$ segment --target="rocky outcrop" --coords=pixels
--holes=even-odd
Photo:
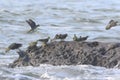
[[[20,57],[8,66],[11,67],[27,66],[31,65],[32,66],[39,66],[41,64],[61,65],[75,65],[84,64],[88,64],[96,66],[100,66],[109,68],[113,68],[115,67],[120,68],[120,43],[112,43],[94,42],[83,42],[69,41],[65,41],[59,42],[55,41],[55,42],[48,43],[47,46],[43,47],[42,46],[38,47],[39,46],[30,47],[25,51],[20,51],[18,52],[19,56]]]

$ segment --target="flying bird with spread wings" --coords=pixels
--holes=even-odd
[[[30,31],[27,32],[29,32],[33,31],[39,26],[41,25],[35,23],[32,19],[28,19],[30,20],[26,20],[26,21],[29,25],[31,27]]]
[[[110,20],[105,29],[108,30],[112,28],[113,27],[117,26],[118,21]]]
[[[11,50],[20,49],[18,48],[22,47],[22,44],[20,43],[14,43],[10,44],[6,49],[5,52],[7,52]]]

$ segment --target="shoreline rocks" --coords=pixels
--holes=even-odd
[[[75,65],[86,64],[96,66],[100,66],[108,68],[112,68],[117,67],[115,68],[120,68],[120,43],[111,43],[95,42],[97,41],[91,42],[85,42],[67,41],[63,41],[59,42],[55,41],[55,42],[48,43],[46,47],[40,46],[28,47],[26,51],[21,51],[21,50],[18,52],[19,56],[19,58],[12,63],[8,65],[10,66],[8,67],[15,68],[13,67],[28,66],[39,66],[41,64],[50,64],[55,66],[58,65]]]

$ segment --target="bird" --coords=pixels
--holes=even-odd
[[[79,39],[76,35],[77,34],[74,34],[73,41],[79,41],[77,42],[82,41],[88,40],[86,39],[90,36],[81,37],[80,35]]]
[[[9,48],[6,48],[5,52],[7,52],[11,50],[18,49],[23,46],[22,45],[21,43],[12,43],[12,44],[7,47]]]
[[[40,25],[35,23],[32,19],[29,19],[25,21],[29,24],[29,25],[31,28],[28,32],[34,31],[39,25],[40,27]]]
[[[43,47],[46,46],[48,41],[49,41],[50,37],[43,39],[36,40],[42,42],[42,45]]]
[[[89,36],[82,37],[80,36],[79,40],[82,41],[83,41],[87,40]]]
[[[29,47],[36,47],[38,41],[34,41],[34,42],[29,43]]]
[[[118,21],[110,20],[105,29],[108,30],[112,28],[113,27],[117,26]]]
[[[74,34],[73,41],[78,41],[78,36],[77,38],[76,34]]]
[[[30,42],[28,47],[27,48],[27,52],[29,53],[36,50],[37,49],[38,49],[37,45],[38,41],[32,41],[34,42]]]
[[[69,34],[56,34],[54,38],[54,40],[57,39],[61,39],[62,42],[68,35]]]

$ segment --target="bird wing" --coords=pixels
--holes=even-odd
[[[113,21],[114,23],[114,20],[110,20],[109,23],[110,25]]]
[[[36,25],[36,23],[32,20],[30,19],[25,21],[30,25],[31,29],[34,29]]]
[[[118,22],[113,20],[110,20],[107,26],[106,25],[106,30],[108,30],[112,27],[118,26],[117,25]]]
[[[114,20],[110,20],[106,27],[106,30],[108,30],[112,27],[116,25],[114,25]]]
[[[112,27],[110,24],[108,24],[105,29],[108,30]]]

